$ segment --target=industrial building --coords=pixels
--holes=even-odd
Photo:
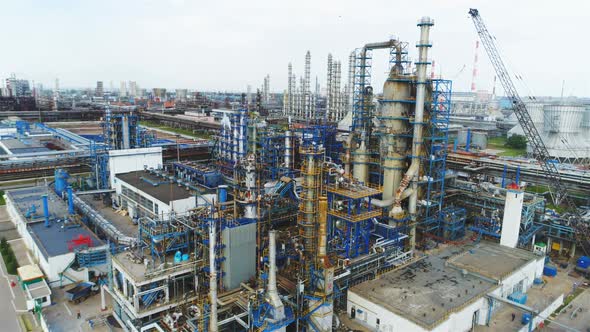
[[[498,297],[506,297],[516,293],[526,293],[529,288],[533,286],[533,281],[543,276],[544,258],[524,250],[486,243],[482,243],[466,251],[454,249],[424,258],[414,264],[395,271],[384,274],[379,278],[353,287],[349,290],[347,307],[350,314],[376,330],[388,331],[394,329],[406,331],[466,331],[472,329],[473,324],[486,325],[494,311],[494,302],[487,299],[488,294]],[[451,255],[451,258],[440,258]]]
[[[579,235],[588,219],[548,211],[546,197],[527,191],[518,166],[503,158],[490,159],[483,165],[461,159],[469,154],[469,146],[485,149],[485,137],[469,130],[459,133],[459,144],[468,151],[460,154],[449,142],[453,81],[429,76],[432,19],[424,16],[417,23],[419,37],[415,50],[409,43],[394,38],[362,45],[350,54],[347,84],[341,84],[342,63],[329,56],[326,102],[321,107],[319,87],[311,91],[311,53],[307,53],[303,77],[298,85],[290,63],[287,89],[280,118],[263,115],[261,104],[271,105],[270,76],[266,76],[255,108],[243,96],[235,108],[175,115],[135,111],[134,107],[105,105],[99,124],[100,131],[90,134],[22,120],[6,125],[8,134],[0,143],[6,154],[0,163],[0,173],[44,167],[53,170],[53,178],[35,186],[6,190],[8,213],[39,268],[26,270],[31,302],[41,321],[55,331],[60,319],[45,314],[49,295],[54,300],[59,288],[87,280],[99,285],[101,301],[96,314],[106,312],[112,324],[126,331],[435,331],[467,331],[491,324],[505,308],[528,314],[527,328],[534,328],[563,301],[563,294],[546,296],[549,302],[527,302],[527,294],[553,288],[548,276],[556,269],[547,257],[571,259],[588,244]],[[139,122],[140,118],[191,128],[198,125],[214,135],[207,141],[164,140]],[[371,81],[373,52],[386,52],[390,71],[384,83]],[[523,171],[523,176],[552,178],[542,163]],[[189,158],[189,152],[201,146],[208,150],[204,158]],[[164,89],[153,89],[153,95],[162,101],[172,98]],[[186,99],[187,90],[178,89],[176,99]],[[450,171],[448,163],[460,164],[460,170]],[[130,81],[129,93],[135,96],[137,87]],[[84,166],[79,175],[71,165]],[[583,187],[590,180],[576,178]],[[575,177],[564,172],[564,181]],[[123,82],[120,94],[128,93]]]

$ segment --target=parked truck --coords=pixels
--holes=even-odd
[[[90,296],[95,294],[99,292],[99,287],[96,283],[90,282],[81,282],[74,287],[70,289],[65,292],[66,297],[70,302],[79,303],[83,301]]]

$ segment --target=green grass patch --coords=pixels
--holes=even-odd
[[[0,252],[3,259],[5,263],[8,273],[13,275],[17,275],[17,268],[19,267],[18,262],[12,248],[4,236],[0,241]]]
[[[505,137],[494,137],[488,139],[488,145],[487,147],[491,149],[502,150],[502,152],[498,153],[498,156],[516,157],[521,156],[526,156],[526,148],[522,149],[517,149],[506,146],[507,140]]]
[[[549,203],[546,204],[546,208],[552,209],[556,211],[557,213],[561,214],[569,210],[567,207],[560,206],[556,206],[552,203],[547,202]]]
[[[4,191],[0,191],[0,206],[5,205],[6,205],[6,202],[4,196]]]
[[[526,190],[528,192],[539,194],[549,193],[549,189],[547,186],[541,185],[527,185]]]
[[[211,139],[211,134],[203,131],[196,131],[188,129],[170,127],[168,126],[162,125],[156,122],[150,121],[140,121],[140,125],[164,130],[196,138],[207,139]]]

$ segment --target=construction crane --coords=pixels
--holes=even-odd
[[[527,109],[525,104],[520,97],[515,86],[494,42],[494,39],[488,30],[481,17],[478,10],[471,8],[469,12],[481,41],[501,83],[507,96],[511,102],[516,116],[532,149],[534,156],[539,162],[544,173],[550,183],[549,187],[553,202],[557,206],[565,201],[574,214],[574,220],[569,221],[576,232],[576,238],[579,244],[581,244],[584,251],[590,243],[590,231],[587,224],[583,223],[581,217],[573,200],[568,196],[567,189],[563,183],[555,161],[551,158],[545,145]]]

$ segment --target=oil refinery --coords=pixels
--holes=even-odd
[[[419,19],[412,35],[352,45],[347,68],[332,54],[327,55],[326,82],[312,84],[311,53],[307,51],[301,77],[296,77],[297,62],[288,62],[286,91],[273,94],[269,74],[256,93],[231,94],[140,88],[136,82],[122,82],[118,91],[99,80],[94,91],[60,92],[59,81],[51,92],[43,92],[12,76],[0,99],[0,179],[6,205],[1,211],[2,273],[9,282],[8,296],[25,331],[217,332],[222,331],[577,331],[589,326],[590,293],[586,291],[590,268],[590,212],[588,194],[590,187],[590,103],[524,102],[517,92],[489,31],[475,8],[468,12],[509,102],[509,114],[501,124],[511,129],[468,124],[485,121],[452,110],[471,101],[454,101],[453,81],[436,77],[430,55],[435,21],[427,16]],[[524,135],[523,157],[502,155],[493,149],[495,139]],[[388,74],[384,82],[372,78],[373,53],[387,57]]]

